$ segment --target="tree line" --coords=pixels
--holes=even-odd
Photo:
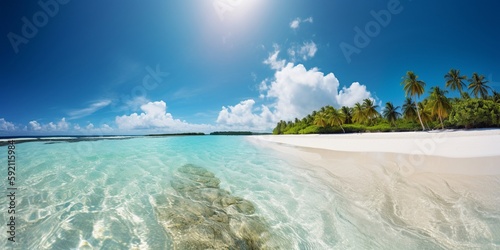
[[[418,78],[414,71],[408,71],[401,82],[406,98],[401,106],[396,106],[391,102],[386,102],[380,114],[377,110],[379,106],[371,99],[365,99],[361,102],[356,103],[351,107],[343,106],[339,108],[327,105],[301,119],[297,118],[293,121],[279,121],[272,134],[298,134],[321,133],[369,132],[408,131],[455,128],[475,128],[500,127],[500,94],[491,88],[487,79],[482,75],[475,73],[469,78],[465,75],[461,75],[460,70],[452,69],[444,75],[444,88],[436,86],[430,88],[428,97],[419,102],[420,96],[424,94],[426,83]],[[461,96],[457,98],[447,98],[448,90],[458,91]]]

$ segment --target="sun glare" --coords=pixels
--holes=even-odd
[[[219,20],[225,22],[238,23],[238,24],[250,22],[252,18],[256,18],[259,12],[259,9],[263,7],[263,0],[216,0],[213,3],[213,8],[216,13]]]

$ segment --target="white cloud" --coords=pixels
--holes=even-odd
[[[115,130],[107,124],[102,124],[101,126],[97,127],[92,123],[90,123],[86,125],[88,126],[81,127],[79,124],[75,124],[73,127],[74,132],[78,132],[79,134],[88,135],[98,135],[111,134]]]
[[[189,132],[198,131],[205,131],[213,127],[212,126],[201,124],[192,124],[173,118],[172,114],[166,112],[167,107],[165,101],[157,101],[155,102],[150,102],[141,106],[142,113],[133,113],[129,115],[118,116],[115,118],[115,122],[120,130],[127,131],[141,129],[153,131],[174,132],[191,131]]]
[[[269,55],[269,57],[265,60],[262,62],[265,64],[270,65],[271,68],[275,70],[279,70],[279,69],[283,68],[286,62],[285,60],[279,60],[278,57],[279,51],[280,53],[279,48],[275,47],[275,51]]]
[[[259,87],[259,91],[262,91],[260,92],[268,90],[268,86],[267,83],[268,79],[263,80],[261,83],[260,82],[258,89]]]
[[[0,130],[4,130],[9,131],[15,130],[16,128],[14,124],[5,120],[4,118],[0,118]]]
[[[68,131],[70,126],[70,122],[69,124],[64,117],[61,120],[56,123],[52,122],[50,122],[47,124],[41,124],[34,120],[29,122],[30,127],[32,131],[54,132]]]
[[[302,55],[303,59],[306,60],[309,58],[313,58],[317,51],[317,47],[315,43],[311,41],[312,42],[307,43],[303,43],[305,44],[300,48],[300,53],[298,54]]]
[[[333,73],[324,74],[316,68],[307,69],[301,64],[296,65],[288,62],[287,66],[275,73],[275,79],[271,84],[267,93],[267,97],[276,99],[274,104],[276,116],[280,119],[284,119],[289,120],[303,117],[315,110],[326,105],[331,105],[335,107],[345,106],[343,105],[351,106],[356,102],[361,101],[366,98],[370,98],[371,94],[366,90],[366,86],[355,83],[348,87],[344,87],[339,91],[340,83]]]
[[[314,110],[326,105],[334,103],[339,83],[337,79],[332,73],[325,75],[316,68],[308,70],[301,64],[295,65],[292,63],[288,63],[287,66],[275,73],[275,79],[271,84],[267,93],[267,98],[275,98],[275,114],[281,119],[288,120],[301,117],[306,115]]]
[[[299,28],[300,24],[303,23],[307,22],[309,23],[313,23],[313,18],[311,17],[309,17],[305,19],[298,18],[294,19],[290,24],[290,28],[295,29]]]
[[[360,101],[364,99],[373,99],[370,92],[368,91],[367,90],[365,85],[362,85],[358,82],[353,82],[349,88],[347,88],[344,86],[337,96],[337,103],[338,103],[342,106],[350,106],[348,107],[354,106],[355,103]]]
[[[293,46],[287,51],[292,61],[295,61],[297,57],[305,61],[309,59],[314,57],[317,51],[317,47],[315,43],[313,41],[309,42],[305,42],[302,46]]]
[[[104,124],[101,126],[101,130],[106,131],[113,131],[113,127],[112,129],[108,124]]]
[[[109,105],[112,102],[109,100],[103,100],[91,104],[89,107],[77,110],[72,111],[67,114],[70,116],[69,120],[85,117],[92,114],[101,109]]]
[[[274,127],[275,123],[275,119],[274,116],[267,106],[262,105],[260,109],[254,110],[253,105],[254,107],[255,101],[252,99],[248,99],[234,106],[222,107],[222,109],[219,113],[217,120],[218,124],[229,128],[244,129],[252,129],[259,128],[262,130],[268,129]],[[260,111],[260,114],[255,114],[254,111]]]
[[[56,130],[61,130],[63,131],[68,130],[69,126],[69,123],[66,122],[65,118],[62,118],[61,121],[58,122],[56,128],[58,129]]]
[[[320,71],[316,68],[306,69],[304,65],[300,64],[289,63],[285,66],[276,70],[273,80],[266,80],[261,82],[259,86],[260,96],[272,101],[266,105],[263,105],[258,109],[253,108],[255,102],[252,98],[241,102],[235,106],[223,107],[219,114],[217,121],[218,125],[232,126],[235,128],[249,128],[252,130],[265,130],[274,127],[277,121],[282,120],[291,120],[295,118],[301,118],[326,105],[331,105],[335,107],[350,106],[357,102],[361,102],[365,98],[372,98],[370,93],[365,86],[355,82],[348,87],[344,87],[339,91],[340,83],[333,73],[326,74]]]
[[[42,129],[41,125],[36,121],[30,121],[29,124],[32,130],[37,131]]]
[[[293,20],[290,24],[290,28],[295,29],[297,29],[299,27],[300,23],[300,18],[297,18]]]

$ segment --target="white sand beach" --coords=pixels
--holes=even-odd
[[[355,214],[348,219],[362,232],[375,233],[368,228],[376,227],[383,232],[394,232],[395,240],[404,239],[403,234],[423,241],[430,240],[433,249],[499,249],[498,237],[500,230],[500,154],[500,130],[479,130],[472,131],[346,134],[332,135],[297,135],[257,136],[248,138],[251,142],[270,149],[270,154],[276,154],[303,173],[304,177],[312,175],[328,183],[342,199],[336,206],[344,206],[344,212]],[[422,246],[410,249],[430,249]],[[380,249],[391,248],[386,245]]]
[[[455,174],[480,175],[493,175],[500,174],[500,130],[496,129],[484,129],[486,130],[458,131],[402,132],[388,133],[368,133],[321,135],[273,135],[252,137],[252,141],[286,153],[293,154],[302,158],[308,162],[329,168],[331,160],[340,160],[382,162],[397,166],[403,172],[411,173],[420,172],[437,172]]]

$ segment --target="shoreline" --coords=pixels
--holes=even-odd
[[[464,175],[500,175],[500,151],[498,147],[500,143],[500,130],[477,130],[473,131],[408,132],[352,134],[320,135],[291,135],[257,136],[249,137],[250,141],[257,145],[281,152],[286,155],[299,158],[311,164],[325,168],[334,174],[340,174],[346,170],[338,169],[340,165],[352,164],[365,166],[370,165],[384,166],[388,171],[395,172],[405,176],[421,173],[434,173]]]
[[[319,134],[297,135],[285,135],[253,136],[263,141],[286,144],[293,146],[349,152],[366,152],[389,153],[412,154],[420,154],[428,156],[441,156],[455,158],[486,157],[491,156],[500,156],[500,150],[497,148],[500,144],[500,129],[487,129],[481,130],[463,131],[465,130],[452,131],[448,130],[444,131],[414,132],[391,132],[369,133],[343,134]]]

